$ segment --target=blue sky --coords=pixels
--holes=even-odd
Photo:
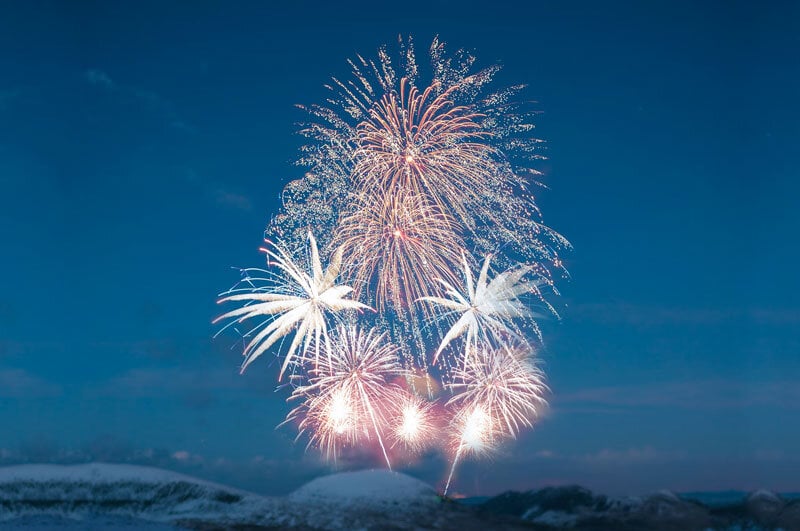
[[[282,493],[327,470],[289,428],[274,430],[286,412],[285,395],[274,391],[275,368],[261,363],[239,377],[240,352],[229,335],[212,341],[216,295],[238,278],[232,267],[259,265],[262,230],[278,207],[281,187],[302,173],[292,164],[300,144],[295,123],[305,118],[294,104],[321,102],[329,76],[348,74],[346,60],[412,33],[421,49],[437,34],[453,49],[465,46],[485,64],[503,63],[500,83],[528,83],[527,96],[539,102],[538,135],[548,141],[541,206],[547,223],[569,237],[576,250],[565,258],[573,279],[560,283],[563,321],[546,323],[544,357],[553,393],[549,416],[493,461],[464,465],[456,489],[474,495],[560,483],[580,483],[609,493],[757,487],[800,491],[800,389],[800,283],[798,279],[797,146],[800,123],[800,6],[791,3],[695,2],[602,3],[558,2],[453,2],[433,0],[399,5],[350,2],[343,5],[303,2],[277,7],[255,2],[129,3],[18,2],[4,5],[0,26],[0,236],[3,252],[0,300],[0,462],[114,460],[170,467],[267,493]],[[434,483],[441,481],[446,463],[431,457],[404,470]]]

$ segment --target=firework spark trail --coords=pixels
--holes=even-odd
[[[446,495],[463,452],[467,450],[477,454],[490,452],[494,449],[493,445],[496,434],[493,429],[492,418],[480,403],[470,408],[463,409],[457,413],[453,422],[460,427],[457,447],[443,493]]]
[[[395,384],[388,382],[390,378],[405,377],[406,373],[399,365],[397,347],[385,342],[385,334],[371,330],[365,333],[354,326],[340,325],[336,333],[325,347],[325,354],[310,372],[309,384],[295,388],[291,399],[302,399],[302,403],[289,414],[287,420],[300,419],[300,433],[310,432],[309,444],[323,448],[327,456],[335,458],[340,440],[345,444],[356,445],[362,437],[369,439],[372,434],[376,437],[389,469],[391,465],[382,434],[390,429],[389,422],[397,405],[403,403],[405,391]],[[373,427],[371,435],[367,425]]]

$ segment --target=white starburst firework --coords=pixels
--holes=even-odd
[[[268,241],[269,247],[263,249],[278,272],[272,275],[273,282],[263,287],[254,287],[250,278],[247,287],[230,290],[217,302],[245,301],[245,306],[220,315],[214,322],[235,317],[239,323],[260,316],[268,317],[251,330],[249,335],[253,335],[244,350],[245,360],[242,371],[281,338],[296,329],[296,333],[282,364],[279,379],[294,360],[294,354],[302,343],[302,354],[306,355],[313,340],[315,348],[314,364],[319,361],[320,340],[328,338],[327,316],[331,313],[349,309],[361,310],[370,308],[359,302],[346,298],[353,288],[335,283],[341,265],[342,255],[341,249],[335,253],[327,270],[323,273],[316,241],[310,232],[308,238],[310,250],[311,273],[305,272],[283,248]]]
[[[462,261],[466,288],[463,293],[450,282],[444,279],[437,279],[444,287],[449,298],[428,296],[422,297],[418,301],[430,303],[443,309],[442,318],[451,318],[455,321],[441,341],[433,359],[434,364],[442,352],[452,341],[462,335],[466,335],[463,364],[467,364],[476,351],[479,340],[487,341],[491,339],[496,344],[502,344],[508,340],[524,340],[524,335],[518,324],[523,321],[529,324],[538,335],[539,329],[534,319],[535,315],[519,298],[525,294],[534,294],[542,299],[539,287],[543,280],[539,279],[525,281],[525,277],[534,271],[534,267],[527,265],[518,266],[500,273],[490,281],[488,277],[491,255],[487,255],[476,283],[466,257],[462,255]]]

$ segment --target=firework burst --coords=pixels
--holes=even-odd
[[[304,107],[313,119],[300,130],[309,140],[298,163],[308,168],[307,175],[289,184],[284,191],[284,211],[275,218],[268,231],[283,239],[299,241],[308,226],[327,226],[332,239],[341,219],[351,214],[361,194],[388,193],[400,190],[425,197],[439,209],[457,219],[466,245],[485,255],[502,246],[525,258],[560,269],[559,250],[570,248],[567,240],[541,223],[538,209],[530,189],[539,173],[529,166],[542,156],[542,144],[532,135],[535,113],[514,101],[524,85],[492,91],[490,87],[499,67],[495,66],[474,70],[475,58],[462,50],[448,56],[441,42],[435,38],[429,50],[432,78],[425,86],[420,81],[420,69],[412,41],[400,42],[401,60],[396,64],[386,50],[381,48],[377,62],[360,57],[350,63],[353,75],[349,80],[332,79],[327,106],[315,105]]]
[[[434,443],[434,438],[437,428],[433,410],[433,403],[413,394],[407,394],[398,406],[396,414],[393,420],[395,444],[399,444],[413,453],[418,453]]]
[[[364,194],[360,196],[355,209],[342,219],[334,243],[343,247],[350,258],[352,283],[372,291],[376,309],[382,313],[389,304],[407,315],[414,301],[435,289],[435,278],[453,279],[453,270],[463,245],[455,218],[443,213],[423,196],[403,188],[392,192]]]
[[[532,281],[525,281],[525,277],[535,270],[534,266],[522,265],[502,272],[489,281],[488,277],[491,255],[486,256],[476,282],[465,255],[461,255],[466,289],[462,294],[450,281],[441,278],[437,279],[444,287],[449,298],[426,296],[417,300],[435,305],[442,309],[442,318],[454,318],[455,322],[442,339],[433,359],[434,364],[442,352],[453,340],[462,335],[466,335],[466,340],[462,365],[466,365],[477,350],[478,341],[493,339],[495,344],[502,344],[509,338],[516,340],[524,340],[524,335],[518,323],[526,323],[532,328],[536,335],[540,336],[539,328],[534,319],[535,315],[519,298],[525,294],[535,294],[555,315],[555,310],[544,301],[540,287],[544,283],[548,283],[546,279],[537,278]]]
[[[335,460],[342,446],[356,446],[362,442],[374,440],[378,443],[389,469],[391,465],[385,444],[386,436],[391,430],[391,419],[396,416],[397,407],[405,401],[405,391],[389,380],[406,374],[399,364],[397,347],[385,342],[385,334],[371,330],[365,333],[354,326],[341,326],[324,348],[324,354],[309,372],[310,376],[308,384],[296,388],[290,399],[299,399],[303,402],[288,415],[287,420],[299,420],[300,433],[309,432],[309,445],[320,447],[328,458]]]
[[[514,438],[523,426],[532,427],[533,420],[538,414],[540,408],[546,405],[544,395],[547,390],[542,372],[536,365],[533,357],[525,350],[504,344],[499,347],[482,346],[477,357],[454,371],[454,382],[447,385],[454,394],[447,404],[471,411],[478,407],[498,423],[497,432]]]
[[[326,313],[352,309],[369,309],[366,305],[346,298],[352,290],[350,286],[335,285],[342,259],[342,251],[337,251],[324,274],[322,267],[316,241],[309,232],[308,236],[311,266],[311,274],[303,270],[284,249],[267,241],[270,247],[260,249],[267,254],[269,262],[277,269],[277,273],[261,270],[257,270],[270,276],[271,284],[264,286],[256,287],[253,282],[268,279],[247,277],[247,285],[227,291],[218,302],[245,302],[244,306],[221,315],[214,322],[235,317],[238,323],[260,316],[268,318],[255,326],[247,335],[252,335],[244,350],[245,361],[242,367],[242,371],[277,341],[296,328],[296,333],[283,362],[279,379],[294,360],[294,352],[303,344],[302,353],[306,354],[312,341],[316,345],[314,362],[319,360],[320,343],[322,339],[328,340]]]
[[[448,385],[453,394],[447,405],[455,408],[453,427],[456,434],[455,453],[445,489],[446,494],[460,458],[467,452],[474,454],[490,453],[503,438],[515,438],[522,426],[531,427],[541,407],[547,405],[543,395],[547,390],[542,372],[536,366],[532,357],[525,351],[505,345],[498,348],[482,347],[477,357],[455,371],[455,382]]]
[[[460,219],[468,221],[467,226],[474,230],[473,213],[466,208],[478,198],[493,192],[489,188],[493,183],[486,177],[495,172],[496,166],[493,159],[495,152],[491,145],[483,141],[489,134],[474,121],[481,117],[468,106],[454,106],[452,99],[456,86],[443,91],[438,81],[421,92],[404,77],[400,80],[399,93],[392,91],[385,95],[370,109],[368,118],[358,125],[353,176],[354,183],[361,190],[384,190],[391,194],[400,190],[431,198],[441,211],[452,212]]]

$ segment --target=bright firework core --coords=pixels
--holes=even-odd
[[[491,419],[487,412],[481,406],[476,406],[467,416],[466,420],[462,429],[461,443],[465,448],[477,453],[485,449],[487,445],[487,437],[490,432],[491,423]]]
[[[300,131],[309,141],[300,161],[309,171],[284,189],[283,209],[268,226],[267,269],[243,270],[243,280],[219,299],[240,304],[218,318],[231,320],[226,328],[247,322],[243,369],[270,349],[283,358],[278,379],[288,372],[295,406],[286,417],[313,446],[334,462],[346,446],[374,453],[391,468],[392,460],[436,446],[453,460],[444,488],[447,492],[460,459],[486,454],[533,425],[545,403],[546,386],[535,356],[542,338],[538,318],[557,315],[547,296],[557,294],[551,271],[564,271],[560,254],[570,243],[542,223],[530,189],[540,141],[530,136],[534,112],[513,102],[522,87],[491,89],[496,66],[473,70],[474,58],[462,51],[448,56],[437,38],[430,47],[432,78],[423,84],[412,41],[400,42],[399,65],[381,48],[378,61],[352,60],[352,80],[331,82],[330,107],[308,106],[313,121]]]
[[[416,408],[412,406],[408,406],[403,409],[403,418],[402,423],[399,429],[399,433],[402,438],[408,440],[413,440],[420,434],[420,425],[422,420],[420,411]]]
[[[336,392],[332,397],[326,415],[332,429],[339,435],[343,434],[351,428],[347,424],[350,417],[350,410],[349,401],[343,392]]]

